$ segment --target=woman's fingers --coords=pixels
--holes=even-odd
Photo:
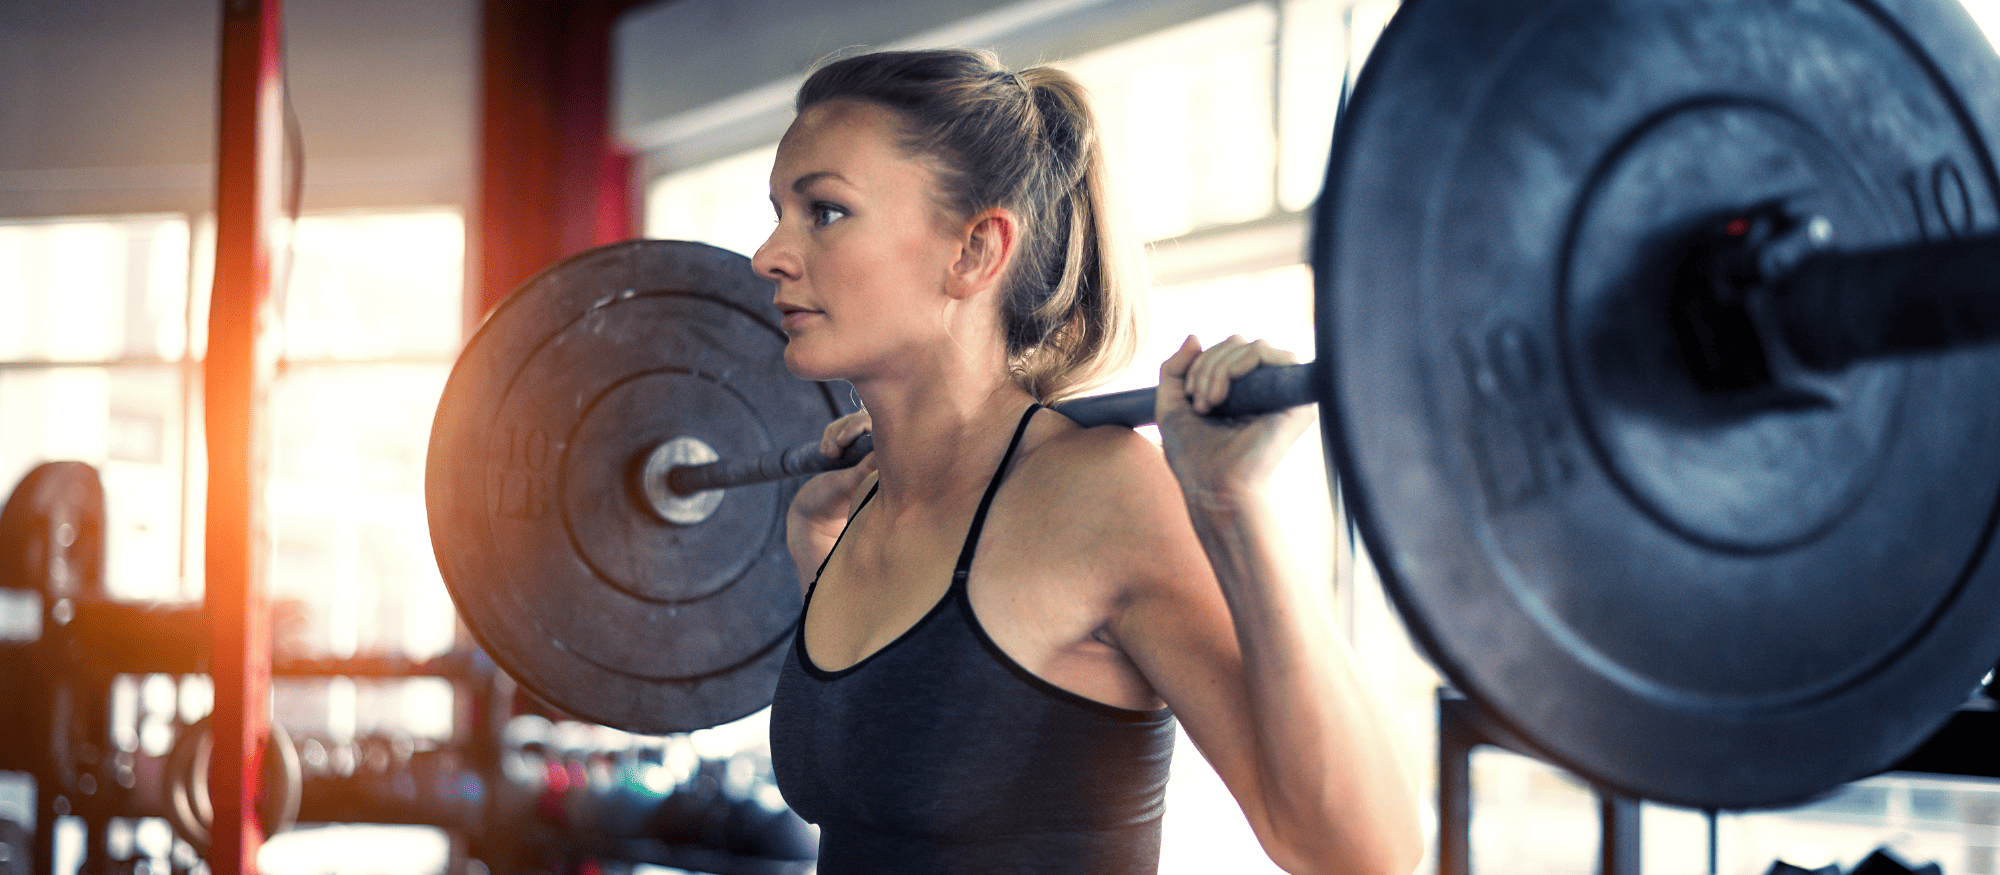
[[[1312,419],[1309,411],[1293,410],[1229,421],[1186,414],[1209,414],[1229,396],[1232,384],[1260,367],[1296,363],[1297,356],[1266,343],[1233,336],[1203,351],[1192,337],[1163,366],[1158,408],[1162,439],[1169,462],[1190,496],[1230,496],[1263,488],[1278,461]]]
[[[1191,335],[1161,367],[1161,403],[1167,405],[1159,411],[1164,414],[1184,403],[1196,413],[1207,414],[1227,400],[1233,383],[1261,367],[1298,363],[1298,357],[1289,351],[1277,348],[1262,340],[1250,341],[1238,335],[1232,336],[1204,350],[1197,338]]]
[[[862,410],[840,417],[829,424],[823,432],[820,444],[820,453],[830,458],[837,458],[857,439],[871,430],[872,420],[866,410]]]
[[[1190,368],[1203,351],[1197,338],[1191,334],[1184,341],[1177,351],[1161,364],[1159,375],[1159,385],[1156,395],[1156,418],[1161,420],[1189,405],[1192,396],[1189,387]]]
[[[1240,337],[1232,335],[1219,343],[1202,351],[1188,366],[1185,393],[1190,407],[1197,413],[1207,413],[1216,402],[1213,397],[1215,380],[1214,375],[1217,363],[1231,345],[1242,342]]]
[[[1275,351],[1263,341],[1250,342],[1239,335],[1233,335],[1204,352],[1192,365],[1189,396],[1191,404],[1197,412],[1206,414],[1222,403],[1228,397],[1232,383],[1259,367]]]

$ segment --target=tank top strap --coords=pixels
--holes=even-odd
[[[953,574],[952,584],[954,588],[963,586],[966,582],[985,519],[1013,455],[1018,447],[1033,416],[1043,406],[1037,402],[1031,404],[1024,412],[1005,452],[990,481],[978,506]]]
[[[876,494],[879,489],[879,482],[873,484],[868,492],[860,502],[856,504],[841,532],[837,537],[835,543],[816,570],[814,577],[807,589],[805,600],[808,605],[813,593],[816,589],[817,583],[845,535],[847,531],[851,526],[854,519]]]

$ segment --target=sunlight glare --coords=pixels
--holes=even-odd
[[[2000,52],[2000,0],[1962,0],[1966,10],[1996,50]]]

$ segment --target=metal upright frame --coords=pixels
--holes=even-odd
[[[210,777],[214,816],[208,862],[213,875],[251,875],[263,839],[256,817],[262,749],[268,739],[271,656],[270,618],[252,544],[261,530],[258,497],[265,457],[257,421],[274,362],[262,330],[269,316],[285,154],[281,0],[224,0],[222,14],[217,177],[217,244],[203,380],[208,460],[205,601],[212,628],[210,670],[214,688],[214,741]]]
[[[1438,875],[1471,875],[1471,799],[1470,760],[1473,749],[1486,744],[1526,756],[1541,757],[1530,747],[1478,712],[1470,700],[1450,688],[1440,688],[1437,697],[1438,719]],[[2000,706],[1989,695],[1975,698],[1957,711],[1919,747],[1884,772],[1912,772],[1955,777],[2000,778],[2000,750],[1991,741],[2000,731]],[[1642,875],[1641,800],[1593,787],[1598,803],[1601,824],[1599,866],[1600,875]],[[1713,811],[1709,813],[1709,872],[1717,871],[1717,823]]]
[[[1438,720],[1438,875],[1471,875],[1470,831],[1472,815],[1471,756],[1474,749],[1485,744],[1532,757],[1539,756],[1533,749],[1478,712],[1472,702],[1451,689],[1441,687],[1437,696]],[[1641,875],[1641,812],[1639,799],[1593,788],[1599,805],[1600,827],[1599,875]]]

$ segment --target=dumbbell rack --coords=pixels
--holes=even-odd
[[[74,816],[84,826],[83,874],[107,875],[131,869],[138,857],[114,858],[107,838],[114,819],[171,818],[173,783],[189,777],[167,774],[176,755],[157,757],[121,747],[115,740],[111,700],[120,676],[167,675],[178,690],[189,678],[208,675],[210,619],[205,608],[113,602],[102,597],[101,587],[81,597],[53,598],[45,585],[43,631],[36,641],[0,646],[0,662],[9,665],[7,699],[20,709],[0,743],[0,769],[27,773],[34,778],[36,803],[31,848],[14,871],[53,874],[57,819]],[[492,774],[500,760],[499,729],[514,706],[496,669],[478,652],[459,651],[421,662],[395,657],[283,661],[270,668],[279,677],[443,678],[451,682],[460,709],[451,746],[474,774]],[[466,820],[457,813],[401,813],[386,819],[369,810],[330,810],[321,804],[304,808],[302,816],[322,822],[406,822],[458,827]],[[191,729],[175,708],[170,724],[179,749]],[[464,857],[465,829],[452,829],[455,857]]]
[[[509,777],[502,760],[524,753],[504,740],[505,728],[516,714],[536,710],[482,652],[466,649],[419,662],[396,656],[283,660],[271,667],[275,678],[444,679],[451,682],[457,707],[454,736],[446,745],[339,770],[303,771],[297,822],[417,825],[440,828],[452,839],[447,873],[462,875],[476,858],[492,873],[570,872],[586,860],[645,863],[727,875],[797,875],[809,867],[789,813],[765,813],[723,787],[722,762],[707,762],[681,786],[642,798],[607,799],[604,786],[586,786],[582,762],[598,753],[551,750],[536,757],[560,776],[537,784]],[[35,780],[36,814],[30,845],[0,872],[54,875],[56,822],[75,817],[85,835],[80,875],[129,875],[140,870],[141,854],[116,855],[108,838],[115,820],[169,817],[173,758],[122,749],[114,740],[111,700],[119,676],[167,675],[177,682],[207,673],[208,616],[201,607],[150,606],[73,598],[62,612],[69,618],[31,643],[0,645],[4,700],[25,708],[0,729],[0,769],[30,773]],[[175,709],[176,749],[190,728]],[[168,858],[172,873],[187,871],[179,853]]]
[[[13,710],[0,724],[0,768],[34,777],[34,829],[30,836],[9,821],[0,834],[0,875],[54,875],[57,823],[65,819],[83,827],[82,875],[189,871],[198,855],[221,875],[210,837],[228,834],[229,809],[204,819],[197,814],[198,779],[222,770],[197,766],[197,727],[229,726],[220,706],[228,693],[215,683],[214,712],[191,726],[177,694],[191,677],[215,678],[212,630],[221,623],[211,605],[137,604],[112,600],[104,580],[105,497],[96,470],[85,463],[65,462],[37,466],[0,507],[0,588],[31,592],[40,626],[34,640],[0,642],[0,700]],[[420,662],[388,654],[335,659],[281,659],[262,668],[278,678],[445,679],[453,688],[453,736],[444,746],[418,751],[414,742],[361,768],[271,770],[272,762],[300,761],[275,740],[256,789],[266,833],[280,831],[292,817],[305,822],[411,824],[439,827],[451,838],[450,875],[463,875],[474,858],[495,874],[576,870],[583,860],[642,862],[731,875],[792,875],[807,866],[813,849],[797,816],[761,805],[755,783],[733,792],[709,760],[674,774],[681,782],[643,794],[589,780],[581,763],[601,752],[564,749],[542,758],[530,776],[504,766],[524,752],[504,739],[516,715],[543,711],[479,650],[463,649]],[[183,842],[161,866],[112,842],[115,824],[163,817]],[[135,677],[172,678],[177,695],[166,713],[122,714],[113,707],[115,691]],[[139,726],[165,721],[176,735],[166,757],[150,755],[138,742]]]

